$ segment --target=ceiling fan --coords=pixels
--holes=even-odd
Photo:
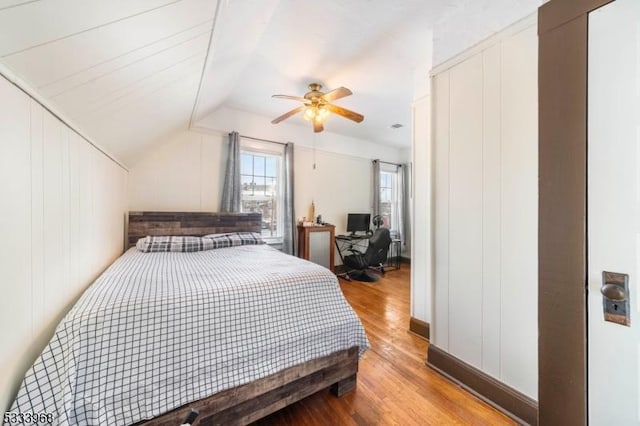
[[[325,129],[323,125],[330,113],[333,113],[359,123],[364,120],[364,116],[360,114],[333,104],[331,102],[344,97],[351,95],[352,93],[348,88],[341,87],[326,93],[321,92],[322,85],[317,83],[312,83],[308,85],[310,90],[302,97],[283,95],[273,95],[272,98],[288,99],[300,101],[304,104],[272,120],[272,124],[276,124],[300,112],[304,112],[304,119],[312,122],[313,126],[314,132],[321,132]]]

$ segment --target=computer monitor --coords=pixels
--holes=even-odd
[[[371,215],[368,213],[348,213],[347,227],[346,231],[354,235],[357,232],[366,232],[370,230],[370,223]]]

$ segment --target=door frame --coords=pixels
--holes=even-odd
[[[539,270],[538,310],[539,314],[539,402],[538,425],[588,425],[588,374],[587,341],[588,337],[587,286],[587,104],[588,13],[615,0],[552,0],[539,8],[538,19],[539,54]]]

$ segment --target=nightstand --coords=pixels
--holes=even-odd
[[[325,267],[332,271],[334,270],[335,234],[335,225],[326,225],[304,226],[298,225],[297,229],[298,233],[298,257],[305,259]]]

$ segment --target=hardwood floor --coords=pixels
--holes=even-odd
[[[385,277],[376,283],[339,280],[346,298],[360,317],[368,335],[371,347],[361,359],[356,390],[338,398],[324,390],[265,418],[255,424],[262,425],[515,425],[513,421],[432,370],[425,365],[428,342],[408,331],[409,323],[410,268],[404,264],[400,270],[387,272]]]

